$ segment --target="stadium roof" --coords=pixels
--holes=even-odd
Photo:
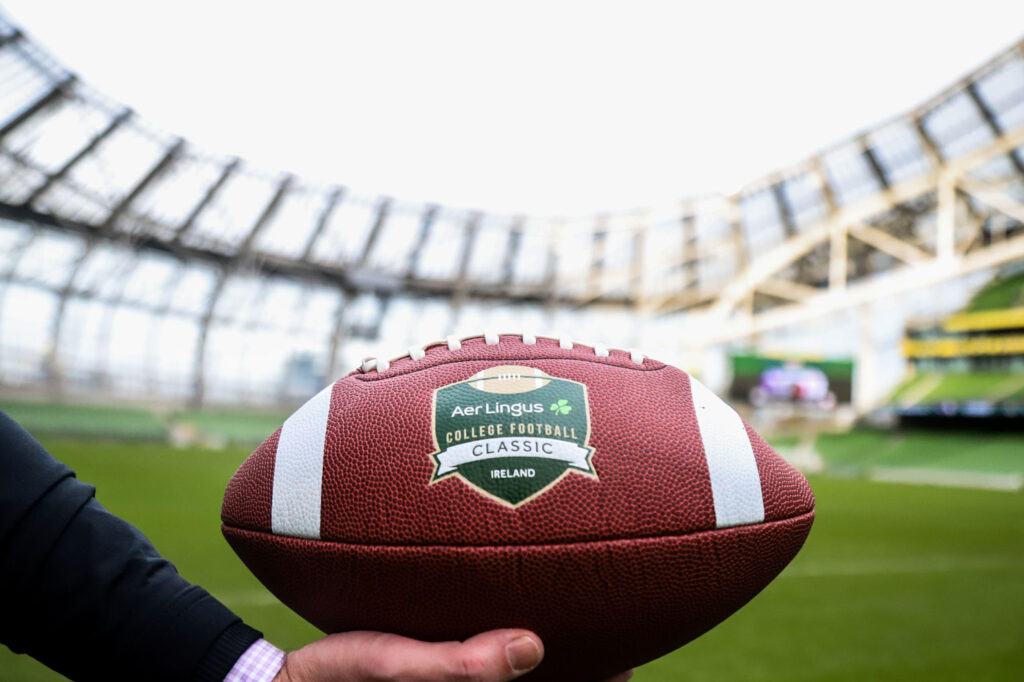
[[[61,387],[120,382],[119,391],[233,399],[279,395],[283,367],[297,377],[307,356],[320,368],[307,374],[334,376],[362,346],[341,347],[353,338],[408,337],[417,331],[475,327],[474,321],[560,321],[564,327],[587,329],[579,306],[603,306],[599,337],[628,342],[636,329],[607,330],[608,308],[665,313],[707,303],[754,257],[795,237],[833,212],[930,172],[940,163],[964,156],[1024,124],[1024,43],[1013,46],[969,76],[915,109],[838,143],[803,162],[754,181],[733,195],[683,200],[678,206],[569,220],[494,214],[356,193],[341,185],[324,185],[205,152],[176,135],[157,129],[84,83],[9,22],[0,18],[0,227],[0,272],[6,304],[0,324],[0,378],[16,385],[58,376]],[[822,286],[828,275],[827,259],[813,253],[792,268],[803,287]],[[981,169],[986,177],[1024,177],[1024,158],[1019,147]],[[852,280],[868,276],[893,260],[853,256]],[[915,212],[910,202],[895,217]]]

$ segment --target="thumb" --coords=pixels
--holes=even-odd
[[[537,636],[526,630],[508,629],[483,633],[463,642],[427,643],[391,634],[368,632],[350,632],[330,635],[288,655],[278,679],[282,682],[320,681],[355,682],[374,680],[401,680],[409,682],[506,682],[527,673],[539,664],[543,655],[543,646]]]
[[[544,653],[542,644],[537,636],[527,631],[510,629],[482,633],[458,645],[457,657],[461,659],[457,664],[468,673],[471,680],[502,681],[516,678],[532,670],[540,663]],[[478,678],[472,675],[478,667],[481,674]]]

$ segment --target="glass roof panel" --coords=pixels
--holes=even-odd
[[[443,339],[447,334],[452,333],[452,308],[447,302],[436,299],[423,299],[397,298],[389,305],[388,314],[382,319],[381,334],[381,344],[389,346],[390,357],[404,352],[411,345],[419,346]]]
[[[786,232],[780,214],[781,209],[776,199],[775,193],[770,189],[765,189],[754,194],[743,196],[740,200],[740,213],[743,226],[748,254],[756,255],[784,241],[786,237]]]
[[[50,212],[65,220],[75,221],[87,224],[100,224],[109,212],[110,202],[103,198],[70,186],[65,183],[55,183],[34,205],[44,212]]]
[[[634,285],[632,281],[637,228],[642,226],[643,217],[638,216],[622,215],[614,217],[608,222],[602,257],[601,291],[604,295],[622,297],[630,294]]]
[[[330,192],[320,187],[293,187],[282,198],[274,214],[254,241],[254,249],[273,255],[288,257],[297,257],[301,255],[306,243],[316,226],[330,196]]]
[[[82,148],[109,122],[109,114],[77,97],[62,99],[59,104],[37,114],[13,132],[5,141],[5,146],[19,154],[35,166],[49,173],[60,168]]]
[[[271,200],[277,184],[268,178],[240,170],[231,176],[197,218],[195,227],[182,238],[185,243],[198,245],[211,244],[236,247],[250,234],[259,218]]]
[[[703,290],[713,290],[717,286],[725,282],[738,271],[738,257],[731,239],[722,239],[710,243],[698,242],[699,254],[697,273],[699,287]]]
[[[49,76],[39,71],[26,61],[21,51],[14,46],[0,50],[0,81],[5,85],[0,91],[0,126],[5,124],[52,88],[54,84]]]
[[[890,182],[895,183],[921,175],[930,169],[931,164],[924,150],[920,139],[912,123],[908,121],[901,120],[871,132],[869,137],[876,157],[885,170]]]
[[[223,169],[223,162],[197,158],[193,155],[185,154],[175,162],[166,172],[152,182],[136,199],[123,218],[121,225],[124,229],[138,229],[131,217],[141,217],[145,222],[139,227],[165,238],[170,238],[185,221],[207,191],[216,181]]]
[[[530,304],[524,305],[488,304],[484,306],[486,313],[483,323],[488,327],[503,332],[522,333],[527,331],[542,335],[547,332],[545,320],[548,316],[542,307]]]
[[[67,182],[84,190],[104,203],[113,204],[131,189],[158,160],[165,150],[165,146],[139,130],[129,123],[120,126],[83,159],[72,168],[67,177]],[[47,201],[48,193],[43,195],[39,205],[55,210],[60,208]]]
[[[644,230],[642,242],[644,266],[641,271],[641,289],[644,295],[658,295],[681,289],[686,285],[683,276],[684,270],[682,266],[684,237],[682,222],[680,218],[665,217],[650,225]]]
[[[942,151],[943,155],[948,158],[954,158],[982,146],[993,138],[992,133],[984,121],[976,105],[965,92],[958,92],[927,114],[924,120],[925,126]]]
[[[592,218],[565,222],[552,227],[554,235],[557,258],[556,265],[556,285],[560,293],[575,295],[582,294],[586,288],[594,256],[593,251],[594,231],[597,226]]]
[[[392,208],[370,255],[369,262],[372,267],[394,273],[403,273],[408,266],[410,253],[420,246],[416,243],[424,218],[425,207],[417,205],[411,206],[399,204]]]
[[[738,264],[736,248],[733,238],[733,229],[728,219],[729,209],[724,199],[714,197],[696,201],[695,219],[694,226],[698,259],[697,278],[701,289],[707,290],[725,281],[737,271]]]
[[[783,191],[791,210],[794,222],[798,230],[813,224],[825,218],[828,214],[828,207],[822,192],[821,184],[817,175],[807,172],[787,179],[783,186]]]
[[[460,310],[454,322],[454,333],[460,336],[480,335],[484,331],[493,330],[499,333],[512,333],[519,334],[527,331],[544,336],[555,333],[545,321],[546,315],[540,306],[515,305],[470,299]]]
[[[731,236],[732,228],[727,218],[727,205],[723,199],[716,198],[698,201],[694,213],[696,219],[694,227],[698,242],[704,244],[713,244],[717,241]]]
[[[524,224],[519,246],[514,262],[513,273],[513,281],[520,284],[537,284],[543,282],[548,275],[549,260],[551,255],[549,234],[550,220],[531,219]]]
[[[577,309],[558,308],[553,313],[550,328],[561,334],[566,333],[574,342],[591,347],[595,342],[603,342],[611,348],[627,348],[634,345],[632,338],[635,334],[637,323],[635,317],[621,324],[608,314],[613,310],[606,306]]]
[[[367,201],[357,197],[346,197],[333,211],[324,232],[317,241],[313,251],[314,258],[319,261],[334,264],[348,262],[359,256],[364,246],[366,238],[374,219],[378,206],[377,202]]]
[[[823,160],[826,172],[831,182],[836,202],[841,206],[846,205],[877,191],[880,187],[880,182],[875,176],[860,144],[855,141],[827,153]]]
[[[466,224],[468,217],[464,212],[448,212],[440,210],[432,226],[426,242],[418,256],[416,276],[426,279],[447,280],[454,279],[457,275],[466,234]]]
[[[475,237],[468,267],[468,276],[471,281],[484,282],[498,282],[504,275],[504,267],[509,241],[509,232],[512,226],[512,218],[485,216],[480,220]]]
[[[979,94],[993,112],[1004,130],[1010,130],[1024,123],[1024,57],[1016,55],[980,79],[976,84]]]

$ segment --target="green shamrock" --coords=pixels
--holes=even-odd
[[[567,399],[560,399],[555,403],[550,406],[550,410],[563,415],[567,414],[572,411],[572,407],[568,403]]]

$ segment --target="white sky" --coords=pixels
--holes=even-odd
[[[180,0],[171,4],[118,0],[0,0],[8,15],[93,86],[135,109],[146,119],[214,151],[241,155],[264,168],[286,170],[363,190],[496,211],[571,214],[669,203],[686,196],[729,190],[914,105],[1018,39],[1024,31],[1024,1],[973,0],[968,8],[961,2],[574,2],[243,2]]]

